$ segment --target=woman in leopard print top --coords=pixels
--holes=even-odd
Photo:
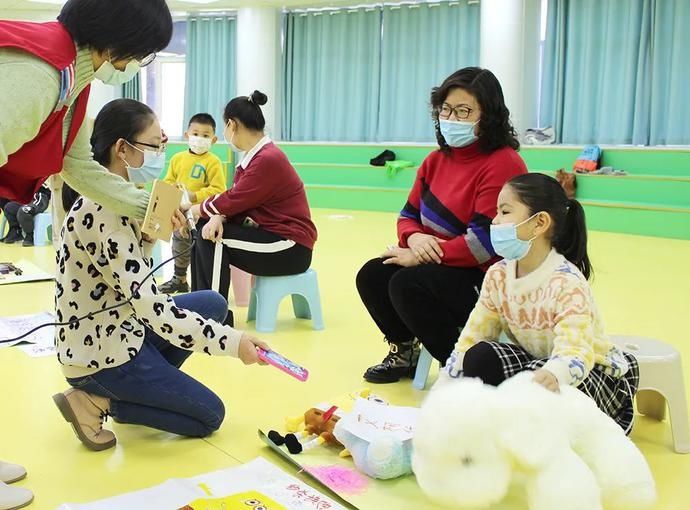
[[[125,301],[132,294],[134,299],[126,305],[56,330],[57,356],[71,389],[53,397],[66,420],[71,423],[79,439],[90,449],[101,450],[114,446],[117,440],[112,432],[102,428],[103,418],[110,415],[118,422],[144,425],[185,436],[204,437],[218,429],[224,418],[224,404],[212,391],[179,369],[192,352],[238,357],[246,364],[258,363],[257,346],[268,347],[255,338],[222,324],[227,314],[227,301],[211,290],[172,297],[159,294],[154,280],[140,284],[152,267],[150,255],[151,245],[142,234],[138,220],[118,215],[85,198],[77,198],[67,215],[61,234],[56,287],[56,313],[60,322],[69,321]],[[96,119],[91,141],[95,160],[125,179],[142,180],[142,166],[164,149],[160,125],[154,114],[145,104],[123,98],[107,104]]]

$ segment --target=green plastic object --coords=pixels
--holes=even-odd
[[[406,168],[414,167],[415,166],[413,162],[404,160],[396,160],[392,161],[387,161],[385,164],[388,176],[392,177],[398,174],[398,172]]]

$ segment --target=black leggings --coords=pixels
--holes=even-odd
[[[232,247],[224,247],[218,292],[227,299],[230,281],[230,264],[253,275],[260,276],[283,276],[302,273],[310,268],[312,257],[312,250],[304,246],[285,239],[264,229],[225,223],[223,238],[236,241]],[[200,234],[195,246],[192,262],[192,291],[212,289],[213,266],[215,243],[202,239]],[[197,226],[199,234],[207,221],[201,221]]]
[[[383,265],[383,259],[377,258],[366,263],[358,273],[356,282],[361,299],[375,322],[388,341],[398,344],[408,342],[417,338],[436,359],[445,364],[459,337],[459,328],[463,327],[478,298],[478,292],[483,282],[484,272],[477,268],[464,268],[433,264],[428,264],[407,268],[395,265]]]

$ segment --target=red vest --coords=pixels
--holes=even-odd
[[[90,87],[86,88],[74,102],[72,120],[66,142],[63,146],[63,122],[69,108],[65,106],[60,106],[73,90],[75,83],[75,71],[76,49],[72,38],[63,26],[58,22],[40,23],[0,21],[0,48],[12,48],[24,51],[43,60],[60,72],[61,78],[61,88],[59,102],[54,112],[45,119],[35,139],[28,140],[14,153],[10,155],[6,164],[0,168],[0,197],[23,203],[30,203],[35,193],[50,175],[58,173],[62,170],[64,158],[73,143],[85,117]],[[24,86],[31,87],[30,82]]]

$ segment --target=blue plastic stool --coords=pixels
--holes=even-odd
[[[256,330],[260,332],[273,332],[275,328],[279,304],[285,296],[291,295],[295,317],[312,320],[314,330],[321,330],[325,328],[323,317],[317,278],[317,274],[314,270],[310,269],[303,274],[275,277],[264,277],[256,276],[254,285],[251,292],[247,321],[256,320]]]
[[[431,366],[434,359],[430,353],[422,345],[413,383],[413,388],[420,390],[425,390]]]
[[[49,212],[44,212],[34,216],[34,246],[48,246],[52,241],[52,214]]]

